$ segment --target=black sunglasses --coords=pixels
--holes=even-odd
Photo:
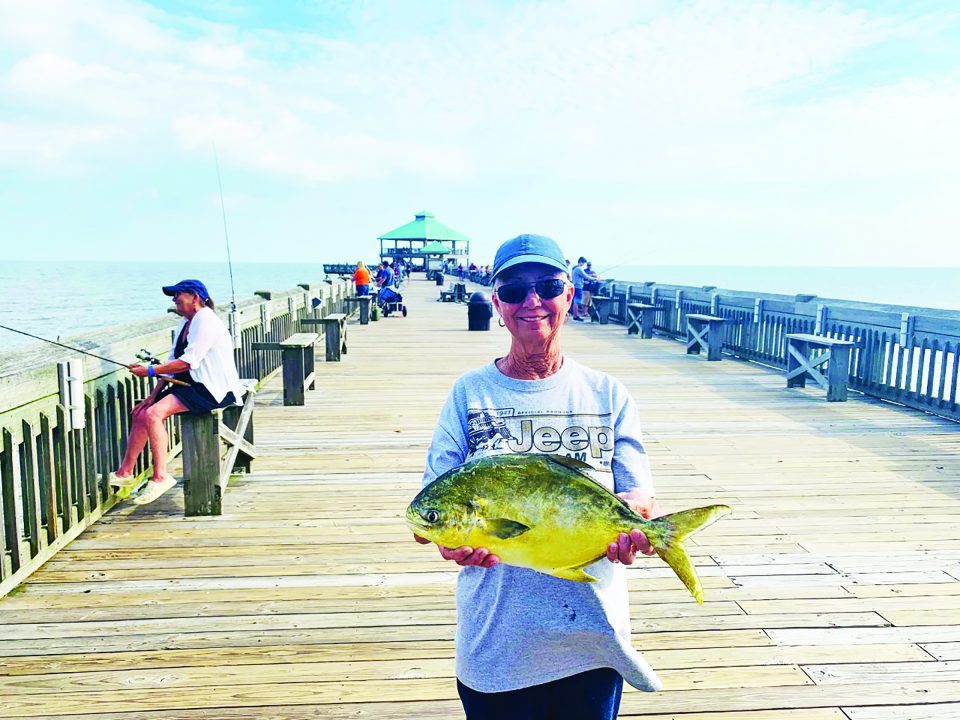
[[[499,287],[495,291],[500,301],[509,304],[518,304],[523,303],[527,296],[529,289],[532,287],[540,298],[546,300],[556,298],[564,292],[566,285],[566,280],[555,278],[539,280],[531,285],[516,283],[505,284]]]

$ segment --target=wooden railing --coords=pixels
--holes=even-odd
[[[855,342],[849,372],[849,387],[860,392],[960,421],[960,398],[958,392],[960,369],[960,312],[822,299],[810,295],[786,296],[683,286],[607,281],[603,292],[614,297],[611,318],[620,323],[625,322],[627,302],[646,302],[663,309],[656,314],[655,331],[676,338],[686,338],[686,315],[693,313],[705,313],[727,317],[724,350],[733,355],[780,368],[786,368],[785,336],[789,333],[812,333]]]
[[[152,390],[152,385],[107,362],[39,344],[23,351],[5,353],[0,359],[0,598],[117,503],[107,482],[108,473],[118,467],[130,429],[130,410]],[[217,309],[236,337],[235,357],[241,377],[262,380],[280,366],[280,353],[252,352],[253,342],[280,340],[296,331],[298,320],[309,317],[320,318],[342,309],[343,300],[352,288],[352,281],[336,280],[331,283],[304,285],[293,291],[257,293],[261,297],[241,303],[233,319],[222,308]],[[150,321],[63,341],[68,344],[108,357],[133,360],[137,351],[146,346],[163,358],[172,346],[176,319],[171,315]],[[86,421],[70,423],[70,410],[59,402],[58,361],[83,358],[83,405],[71,414]],[[169,423],[171,456],[181,451],[180,425],[175,416]],[[135,469],[142,477],[150,471],[149,451],[145,450]]]

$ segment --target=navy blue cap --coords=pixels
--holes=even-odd
[[[186,292],[198,294],[200,299],[204,301],[208,300],[210,296],[205,286],[201,281],[194,279],[187,279],[179,282],[174,285],[162,287],[163,293],[168,296],[174,296],[180,292]]]
[[[554,240],[545,236],[533,234],[522,234],[503,243],[498,250],[495,257],[492,274],[494,280],[502,271],[523,263],[536,263],[546,265],[564,272],[568,271],[562,251]]]

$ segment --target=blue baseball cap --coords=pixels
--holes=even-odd
[[[200,299],[204,301],[208,300],[210,296],[205,286],[201,281],[194,279],[187,279],[179,282],[174,285],[168,286],[163,286],[162,290],[165,295],[173,297],[180,292],[186,292],[198,294]]]
[[[503,243],[497,251],[494,262],[492,274],[492,279],[496,278],[502,271],[523,263],[536,263],[545,265],[564,272],[568,272],[563,253],[555,241],[546,236],[533,234],[522,234]]]

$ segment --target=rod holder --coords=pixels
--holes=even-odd
[[[83,362],[79,359],[70,359],[70,360],[58,362],[58,384],[60,404],[64,407],[69,425],[68,430],[79,430],[85,428],[85,416],[83,382]]]

